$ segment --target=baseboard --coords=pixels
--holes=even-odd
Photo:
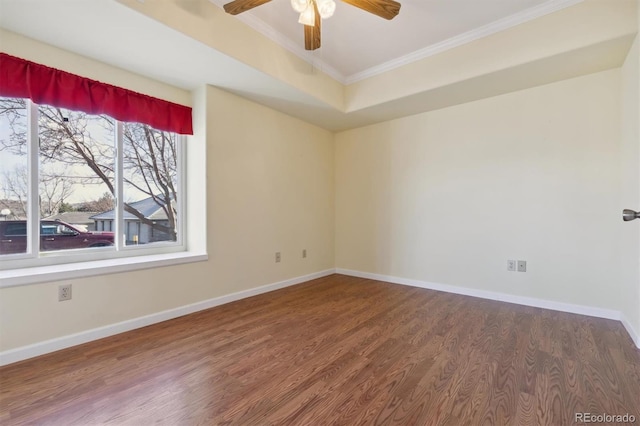
[[[183,306],[144,316],[97,328],[9,350],[0,353],[0,366],[9,364],[85,343],[175,318],[242,299],[294,285],[336,273],[334,268],[318,272],[230,294]]]
[[[636,346],[640,349],[640,335],[622,313],[618,311],[512,295],[443,284],[338,268],[322,271],[218,297],[118,323],[105,326],[5,351],[0,353],[0,366],[9,364],[128,331],[143,327],[228,303],[330,275],[334,273],[411,286],[505,302],[597,317],[621,321]]]
[[[638,349],[640,349],[640,334],[632,325],[627,319],[625,315],[621,314],[621,316],[620,320]]]
[[[540,299],[513,295],[470,288],[437,283],[366,272],[352,270],[340,268],[336,268],[335,272],[340,274],[410,286],[487,299],[546,309],[595,317],[621,321],[636,346],[640,349],[640,336],[620,311],[614,310]]]

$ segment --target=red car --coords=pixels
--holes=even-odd
[[[114,232],[86,232],[64,222],[58,221],[49,221],[45,220],[40,222],[40,251],[52,251],[96,247],[110,246],[114,244]],[[22,253],[26,253],[27,247],[27,222],[23,220],[15,221],[0,221],[0,255]]]

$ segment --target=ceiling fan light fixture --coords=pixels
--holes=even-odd
[[[314,26],[315,24],[315,12],[314,8],[313,1],[310,1],[307,7],[300,15],[298,22],[304,25],[310,26]]]
[[[318,11],[322,19],[326,19],[331,17],[334,13],[336,8],[336,4],[334,0],[317,0]]]
[[[304,25],[304,44],[305,50],[312,51],[321,47],[321,26],[322,20],[330,17],[334,14],[336,7],[336,0],[289,0],[292,7],[296,12],[300,14],[298,22]],[[401,4],[395,0],[342,0],[346,3],[377,16],[389,20],[395,18],[400,12]],[[273,0],[231,0],[230,2],[223,5],[225,12],[233,15],[237,15],[269,2]]]
[[[291,5],[292,7],[296,12],[301,13],[305,11],[308,7],[311,1],[307,0],[291,0]]]

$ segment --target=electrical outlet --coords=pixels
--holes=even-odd
[[[517,263],[516,260],[508,260],[507,263],[507,271],[514,272],[515,272],[517,267]]]
[[[517,271],[520,272],[526,272],[527,270],[527,262],[523,260],[518,260],[517,263]]]
[[[275,262],[278,263],[281,261],[281,254],[280,252],[276,252],[275,255]]]
[[[64,285],[60,285],[58,291],[58,300],[60,301],[64,301],[71,300],[72,298],[72,286],[71,284],[68,284]]]
[[[308,250],[304,249],[302,251],[302,258],[306,258],[307,256],[307,251]]]

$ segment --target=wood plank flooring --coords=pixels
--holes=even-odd
[[[640,354],[619,322],[574,315],[338,275],[327,277],[0,368],[0,425],[29,424],[78,425],[110,424],[225,425],[573,425],[576,411],[597,414],[633,414],[640,425]]]

